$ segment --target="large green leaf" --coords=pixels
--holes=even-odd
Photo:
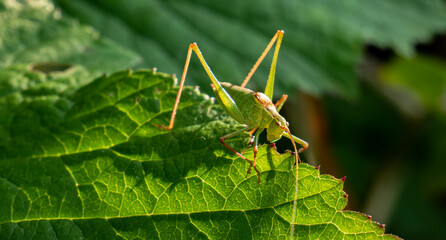
[[[26,2],[0,0],[0,134],[0,144],[7,139],[39,128],[57,124],[71,105],[70,100],[66,98],[75,90],[102,74],[135,65],[139,61],[139,57],[135,54],[106,39],[100,38],[99,34],[90,27],[81,25],[75,20],[62,16],[54,7],[50,1],[24,1]]]
[[[71,66],[67,68],[63,65],[58,65],[61,70],[53,72],[41,72],[36,70],[30,65],[16,65],[6,68],[0,69],[0,144],[4,143],[7,139],[18,136],[43,127],[48,127],[58,123],[64,116],[72,104],[68,97],[72,91],[76,90],[81,85],[89,81],[91,77],[83,67],[79,66]]]
[[[174,80],[170,75],[154,73],[148,69],[134,72],[125,71],[102,77],[76,92],[74,96],[70,98],[73,104],[57,125],[36,127],[31,131],[14,136],[0,147],[0,239],[136,239],[163,239],[167,238],[184,239],[236,239],[285,238],[289,235],[294,195],[295,172],[294,159],[289,153],[281,155],[267,145],[260,146],[258,163],[261,171],[262,184],[258,187],[256,174],[245,175],[249,165],[227,150],[220,144],[218,137],[242,127],[225,114],[209,97],[192,88],[186,88],[180,104],[175,127],[172,131],[160,130],[152,124],[168,123],[177,89],[173,85]],[[343,181],[327,175],[320,175],[317,168],[304,164],[299,164],[299,186],[297,206],[296,233],[299,239],[397,239],[392,235],[385,235],[383,226],[372,221],[367,216],[354,212],[343,210],[348,200],[342,189]],[[246,134],[229,142],[236,149],[244,149],[249,138]],[[247,150],[246,156],[252,159],[252,150]],[[48,106],[41,106],[42,113]]]
[[[361,58],[362,51],[365,44],[373,44],[383,47],[389,47],[404,55],[412,55],[415,43],[428,40],[434,33],[446,30],[446,9],[442,0],[409,0],[405,1],[391,0],[364,1],[346,0],[331,1],[327,0],[273,1],[275,0],[227,1],[187,0],[179,1],[136,0],[130,2],[122,0],[108,1],[81,1],[55,0],[63,10],[96,28],[105,35],[141,54],[144,59],[144,67],[156,67],[160,70],[180,74],[185,57],[188,44],[192,42],[198,43],[215,74],[222,81],[241,83],[275,31],[282,28],[286,32],[278,63],[277,89],[279,94],[289,92],[284,90],[296,87],[311,94],[319,94],[328,92],[350,97],[357,94],[357,84],[354,71]],[[201,67],[195,61],[190,70],[189,76],[202,86],[208,86],[208,81]],[[269,63],[264,63],[252,82],[258,90],[264,88]]]
[[[79,65],[84,67],[89,73],[97,76],[106,72],[110,72],[127,67],[133,66],[139,61],[139,57],[132,52],[119,46],[115,43],[109,40],[101,38],[97,32],[90,27],[81,25],[77,21],[61,15],[60,11],[56,10],[54,6],[49,0],[33,1],[26,1],[23,3],[19,1],[14,1],[0,0],[0,67],[6,67],[17,64],[33,64],[40,63],[41,71],[47,70],[56,63],[68,65],[66,67],[73,65]]]

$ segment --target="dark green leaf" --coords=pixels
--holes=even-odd
[[[417,56],[409,59],[405,58],[398,58],[382,68],[380,72],[381,83],[384,92],[404,111],[412,114],[419,115],[427,110],[441,111],[446,112],[446,69],[444,64],[437,59],[421,56]]]
[[[71,102],[68,98],[72,92],[101,74],[134,65],[140,59],[135,54],[106,39],[100,38],[98,33],[90,27],[82,26],[76,21],[66,17],[62,17],[60,11],[56,10],[50,1],[27,1],[23,3],[15,1],[0,1],[0,74],[0,144],[10,138],[34,131],[39,128],[55,125],[64,117],[65,113],[71,106]]]
[[[313,1],[309,0],[299,1],[286,0],[282,1],[263,0],[249,1],[212,1],[194,0],[172,1],[139,0],[130,2],[121,0],[109,1],[77,1],[55,0],[61,7],[70,14],[93,26],[105,35],[141,54],[144,59],[144,67],[156,67],[160,70],[180,74],[189,42],[197,42],[214,73],[222,81],[241,83],[275,31],[282,28],[286,32],[278,63],[277,76],[277,94],[290,93],[284,89],[297,88],[311,94],[333,93],[347,97],[355,96],[358,92],[355,71],[360,59],[365,44],[373,44],[383,47],[389,47],[406,56],[413,54],[415,43],[428,40],[433,34],[446,30],[446,13],[444,3],[440,0],[416,0],[400,1],[396,0],[362,1],[343,0],[339,1]],[[189,83],[193,84],[194,79],[209,93],[207,76],[194,58],[189,73]],[[264,89],[270,62],[266,61],[255,76],[251,84],[257,89]]]
[[[0,67],[7,67],[16,64],[34,64],[38,63],[45,65],[79,65],[83,66],[91,73],[95,76],[127,67],[134,66],[139,59],[135,54],[108,40],[99,37],[99,34],[90,27],[81,25],[75,20],[62,16],[60,11],[56,10],[50,1],[26,1],[23,3],[16,1],[11,1],[1,0],[0,5],[4,7],[0,9],[0,40]],[[48,70],[48,66],[43,69]],[[53,71],[58,69],[51,68]]]

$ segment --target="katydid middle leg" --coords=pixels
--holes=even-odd
[[[255,169],[258,174],[258,180],[260,185],[260,178],[259,173],[256,167],[257,160],[258,144],[259,138],[261,133],[264,129],[255,128],[258,130],[256,130],[253,145],[253,163],[249,168],[247,172],[247,175],[250,174],[251,170],[251,167]]]
[[[275,104],[275,106],[277,110],[278,111],[282,110],[281,109],[288,97],[285,93]]]

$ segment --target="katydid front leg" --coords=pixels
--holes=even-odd
[[[298,148],[297,153],[301,153],[307,149],[309,145],[307,142],[293,135],[289,136],[287,132],[284,132],[284,136],[291,140],[293,140],[303,147],[299,149]],[[275,104],[277,111],[280,111],[282,107],[286,100],[287,100],[288,96],[284,94]]]
[[[293,141],[298,143],[298,144],[302,146],[302,148],[299,148],[297,151],[297,153],[301,153],[307,149],[309,145],[307,142],[293,135],[289,134],[285,132],[282,134],[289,139]]]

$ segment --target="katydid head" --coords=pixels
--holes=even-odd
[[[274,119],[269,125],[267,129],[267,140],[272,143],[275,142],[281,138],[285,130],[286,129],[287,129],[289,125],[287,121],[281,116],[279,115],[278,117],[274,118]]]

